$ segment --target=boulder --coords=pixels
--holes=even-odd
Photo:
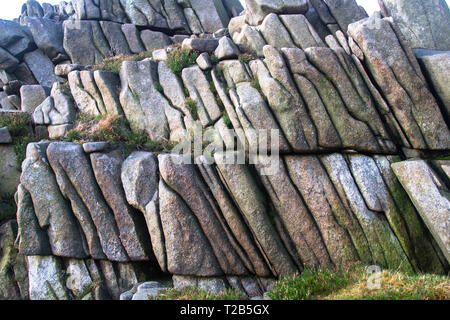
[[[54,74],[54,66],[52,62],[40,49],[24,54],[24,60],[32,72],[38,83],[44,87],[51,88],[54,82],[58,81],[56,76]]]
[[[27,258],[29,283],[29,296],[30,300],[69,300],[69,293],[66,288],[66,284],[64,281],[62,265],[60,259],[54,256],[28,256]]]
[[[65,257],[83,258],[87,257],[83,241],[82,235],[79,230],[76,220],[69,206],[61,193],[57,183],[56,178],[48,162],[46,151],[49,143],[30,143],[27,148],[27,157],[22,164],[22,173],[20,181],[23,186],[30,194],[32,199],[33,205],[40,227],[47,232],[53,255]]]
[[[212,64],[209,57],[208,53],[204,52],[205,53],[200,54],[196,60],[198,66],[204,71],[208,70],[212,68]],[[217,52],[217,49],[216,50]]]
[[[158,164],[156,158],[152,153],[136,151],[126,158],[122,165],[121,174],[121,179],[127,201],[130,205],[142,212],[145,218],[148,230],[150,235],[153,252],[162,270],[167,272],[167,265],[165,244],[159,209],[158,186]]]
[[[240,52],[239,50],[233,42],[229,37],[224,36],[219,39],[219,43],[218,46],[214,52],[215,56],[220,60],[237,58],[239,56]]]
[[[54,142],[49,145],[47,150],[48,160],[56,174],[58,183],[65,194],[71,193],[70,198],[74,212],[81,207],[84,211],[88,211],[96,228],[102,249],[108,260],[124,262],[130,261],[120,239],[120,234],[113,214],[107,204],[96,181],[90,165],[81,145],[74,143]],[[90,219],[82,231],[89,229],[89,234],[85,232],[86,238],[92,239],[90,247],[92,251],[99,251],[95,233],[92,233]]]
[[[449,191],[443,182],[424,160],[410,160],[392,164],[392,169],[409,196],[417,210],[438,244],[447,261],[450,262],[450,239],[448,231],[450,223],[450,201],[446,195]]]
[[[280,15],[279,17],[281,21],[284,25],[288,31],[292,39],[296,46],[304,50],[310,47],[325,47],[325,45],[317,32],[304,15],[299,14],[295,15],[292,14],[288,15]]]
[[[63,24],[64,32],[64,39],[63,44],[65,50],[71,59],[72,63],[84,65],[93,65],[102,61],[104,58],[114,56],[108,42],[103,33],[99,23],[95,21],[66,20]]]
[[[11,21],[4,20],[0,20],[0,46],[12,55],[15,56],[21,56],[25,53],[34,49],[35,45],[30,30],[26,27],[22,26],[15,22]]]
[[[0,178],[2,182],[0,185],[0,195],[7,196],[12,196],[15,192],[20,180],[20,175],[19,166],[16,153],[15,153],[13,145],[4,145],[0,144]],[[2,131],[5,132],[4,127]]]
[[[259,30],[268,44],[280,49],[283,48],[292,48],[296,47],[291,38],[289,33],[282,23],[277,15],[273,13],[271,13],[265,17],[259,29]]]
[[[324,0],[330,12],[336,20],[339,26],[343,32],[347,32],[348,26],[350,24],[365,18],[368,16],[364,9],[357,4],[356,0],[342,0],[338,1],[332,0]]]
[[[121,24],[113,22],[107,21],[100,21],[99,23],[103,33],[109,44],[109,46],[113,55],[114,56],[122,54],[127,55],[131,55],[132,53],[129,47],[126,39],[124,33],[123,35]]]
[[[201,52],[213,53],[216,49],[217,48],[219,43],[217,39],[213,39],[193,38],[188,38],[182,41],[182,48],[184,49],[191,50],[195,50]]]
[[[189,2],[200,22],[204,32],[207,33],[213,33],[219,29],[223,28],[228,26],[229,21],[229,17],[223,4],[222,1],[215,1],[193,0],[189,0]]]
[[[449,23],[450,17],[450,13],[446,1],[441,0],[437,1],[401,0],[381,0],[383,15],[392,17],[406,39],[409,45],[413,48],[437,50],[442,50],[446,51],[450,50],[450,41],[448,35],[450,32],[450,27]]]
[[[151,255],[150,240],[143,217],[129,206],[126,200],[125,193],[121,185],[121,168],[123,160],[122,156],[119,151],[113,151],[109,153],[94,153],[90,154],[91,163],[96,180],[105,199],[114,214],[119,233],[119,236],[129,258],[133,261],[144,261],[149,259]]]
[[[21,185],[19,185],[16,193],[17,213],[19,248],[20,253],[27,256],[34,255],[51,255],[52,253],[49,241],[48,236],[40,227],[34,209],[30,193]]]
[[[282,14],[302,14],[308,11],[308,0],[245,0],[245,5],[246,9],[245,12],[246,22],[251,25],[259,25],[267,15],[271,13]]]
[[[120,73],[121,83],[122,89],[120,95],[120,100],[124,113],[130,124],[132,130],[138,133],[147,133],[151,140],[157,142],[161,142],[169,139],[170,135],[170,128],[165,113],[165,107],[169,104],[162,94],[156,90],[154,83],[157,81],[157,63],[148,59],[141,61],[125,61],[122,65]]]
[[[39,49],[41,49],[48,57],[52,59],[58,56],[58,54],[65,54],[65,51],[63,47],[63,32],[62,23],[53,21],[53,20],[34,17],[25,17],[23,21],[26,26],[28,27],[32,34],[34,41]]]
[[[228,228],[223,218],[220,218],[220,210],[214,202],[213,198],[197,172],[193,164],[183,164],[184,155],[166,154],[162,154],[158,156],[161,175],[167,185],[172,189],[177,192],[196,217],[205,235],[209,242],[222,269],[225,274],[236,275],[244,275],[248,272],[239,257],[236,251],[238,245],[235,241],[234,237],[229,233]]]
[[[445,108],[443,113],[444,117],[450,117],[450,91],[447,84],[450,83],[450,75],[445,70],[450,70],[450,51],[437,51],[416,49],[414,52],[419,62],[423,68],[424,73],[431,82],[431,84],[443,104]]]
[[[122,24],[121,27],[123,33],[128,43],[128,45],[132,53],[137,54],[146,50],[142,42],[140,37],[140,33],[136,26],[132,24]]]
[[[15,71],[15,70],[19,64],[20,61],[12,55],[7,51],[0,47],[0,67],[2,70],[11,71]]]
[[[408,53],[408,48],[404,49],[389,21],[371,17],[349,25],[348,33],[356,42],[364,53],[366,63],[373,77],[387,100],[413,148],[437,150],[450,148],[450,132],[446,125],[440,109],[425,82],[421,73],[416,68],[417,62],[412,54]]]
[[[35,110],[47,97],[47,93],[43,86],[39,85],[25,85],[20,88],[21,104],[21,110],[28,113],[33,114]]]
[[[219,276],[223,274],[220,266],[208,241],[194,215],[178,194],[169,188],[161,178],[159,185],[160,206],[161,220],[164,232],[164,238],[167,255],[167,268],[170,273],[182,275],[211,276]]]

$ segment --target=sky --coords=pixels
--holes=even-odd
[[[21,8],[23,3],[27,1],[23,0],[0,0],[0,19],[5,19],[10,20],[15,18],[20,15]],[[359,4],[363,6],[369,15],[374,11],[380,10],[379,9],[377,0],[356,0]],[[43,1],[38,1],[42,3],[45,2],[53,4],[57,4],[62,0],[45,0]],[[449,5],[450,7],[450,0],[446,0]],[[239,1],[244,2],[244,0]]]

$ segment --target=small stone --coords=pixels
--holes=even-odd
[[[56,140],[65,136],[65,134],[73,128],[73,124],[64,124],[60,125],[54,125],[48,126],[49,138],[52,140]]]
[[[100,152],[105,150],[109,147],[109,143],[105,142],[88,142],[83,144],[83,149],[85,153],[87,153]]]
[[[54,72],[56,76],[67,77],[70,72],[75,71],[80,71],[84,70],[84,67],[82,65],[76,64],[60,64],[55,67]]]
[[[167,51],[164,49],[157,49],[152,52],[152,59],[157,62],[162,61],[167,61]]]
[[[197,63],[199,67],[203,70],[208,70],[212,68],[212,64],[209,57],[208,53],[204,52],[205,53],[200,54],[196,60]]]
[[[9,132],[8,128],[4,127],[6,128],[0,128],[0,144],[7,144],[12,143],[12,138]]]
[[[230,38],[224,36],[224,37],[220,38],[218,46],[215,51],[215,56],[221,60],[235,58],[240,54],[239,50]]]
[[[185,39],[182,43],[182,48],[185,49],[192,50],[196,50],[200,52],[205,52],[212,53],[217,47],[219,43],[217,39],[210,39],[192,38],[188,38],[190,39]]]

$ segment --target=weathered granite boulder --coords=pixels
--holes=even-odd
[[[33,50],[35,46],[30,30],[26,27],[22,26],[15,22],[4,20],[0,20],[0,46],[12,55],[15,56],[20,56],[29,51]]]
[[[424,160],[411,160],[392,164],[392,169],[409,196],[417,210],[438,244],[448,262],[450,262],[450,240],[449,236],[450,216],[450,201],[447,195],[449,191],[443,182]]]
[[[40,85],[44,87],[51,88],[53,83],[57,82],[57,78],[54,74],[54,66],[51,60],[39,49],[28,53],[24,54],[24,60],[27,64],[29,68]]]
[[[259,25],[266,16],[271,13],[282,14],[295,14],[297,13],[302,14],[308,12],[308,1],[304,0],[297,1],[295,0],[246,0],[245,3],[246,8],[245,12],[246,22],[251,25]]]
[[[381,0],[382,10],[385,16],[392,17],[405,37],[409,45],[414,48],[437,50],[450,50],[450,41],[449,37],[450,29],[449,20],[450,22],[450,12],[447,3],[443,0],[433,1],[427,0],[423,1],[419,0]]]
[[[58,54],[65,54],[65,51],[63,47],[63,31],[62,24],[49,19],[38,18],[34,17],[25,17],[23,21],[24,23],[29,29],[38,48],[42,50],[46,55],[52,59],[58,56]]]

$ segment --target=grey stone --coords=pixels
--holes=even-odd
[[[244,8],[242,3],[238,0],[226,0],[222,1],[224,6],[226,9],[229,16],[230,17],[234,17],[238,16],[243,12]]]
[[[5,128],[0,128],[0,144],[8,144],[12,143],[12,138],[9,131],[7,127],[3,127]]]
[[[25,17],[23,21],[25,25],[29,28],[33,36],[34,41],[39,49],[41,49],[49,58],[53,59],[59,54],[64,54],[65,52],[63,45],[63,31],[62,24],[49,19],[45,19],[33,17]]]
[[[184,275],[211,276],[222,275],[222,271],[209,243],[196,219],[194,215],[180,197],[163,182],[162,178],[159,183],[159,188],[161,221],[164,231],[164,236],[167,255],[167,268],[170,273]],[[180,239],[189,239],[189,241],[180,241]]]
[[[284,48],[291,48],[296,47],[291,38],[289,33],[281,22],[278,16],[273,13],[271,13],[265,17],[259,29],[267,43],[279,49]]]
[[[133,261],[143,261],[147,260],[151,257],[150,240],[143,217],[129,206],[126,200],[125,192],[121,186],[121,168],[123,160],[123,156],[118,152],[113,151],[109,153],[91,153],[90,158],[92,167],[96,180],[107,203],[114,213],[115,221],[117,225],[120,239],[126,251],[129,258]]]
[[[21,104],[21,110],[28,113],[33,114],[36,108],[47,98],[47,94],[43,86],[39,85],[25,85],[20,88]]]
[[[74,128],[72,124],[62,124],[60,125],[51,125],[46,128],[48,128],[49,138],[52,140],[57,140],[64,137],[67,133],[69,131]]]
[[[214,52],[215,56],[221,60],[228,59],[236,58],[239,56],[240,52],[239,50],[230,38],[229,38],[225,36],[221,38],[220,38],[218,46]]]
[[[443,0],[433,1],[403,0],[381,0],[383,12],[386,16],[391,16],[399,27],[406,39],[409,45],[413,48],[417,48],[450,51],[450,41],[448,36],[450,33],[450,25],[449,27],[450,14],[447,3]]]
[[[229,17],[223,5],[222,1],[213,1],[193,0],[189,0],[191,6],[200,21],[201,24],[205,33],[213,33],[219,29],[223,28],[227,26],[229,21]]]
[[[331,13],[334,17],[342,30],[347,33],[348,25],[354,22],[358,21],[367,17],[367,14],[363,8],[359,6],[355,0],[342,0],[338,1],[330,0],[324,0],[329,9]]]
[[[41,142],[43,143],[30,143],[27,147],[27,157],[22,164],[22,174],[20,180],[21,183],[30,194],[33,202],[33,205],[40,227],[47,232],[52,250],[53,255],[65,257],[84,258],[87,256],[82,238],[75,219],[57,184],[56,178],[48,162],[46,151],[49,143]]]
[[[152,51],[156,49],[159,49],[164,48],[170,45],[171,43],[170,38],[165,34],[161,32],[148,30],[143,30],[141,33],[141,39],[147,51]]]
[[[349,33],[365,54],[365,62],[379,87],[386,98],[401,126],[413,147],[419,149],[445,149],[450,147],[450,132],[445,123],[436,101],[428,89],[421,73],[416,68],[417,61],[408,52],[408,48],[404,49],[390,23],[386,20],[381,20],[375,17],[371,17],[349,25]]]
[[[57,82],[57,78],[54,74],[54,66],[50,59],[46,56],[45,56],[41,50],[35,50],[35,51],[24,54],[24,60],[32,72],[34,76],[41,86],[51,88],[54,82]]]
[[[26,27],[22,26],[15,22],[11,21],[4,20],[0,20],[0,47],[8,51],[11,55],[16,56],[20,56],[27,52],[31,50],[35,47],[30,30]]]
[[[120,2],[130,20],[132,24],[139,26],[148,26],[162,29],[166,29],[169,27],[167,22],[162,13],[163,10],[161,2],[155,2],[151,3],[147,1],[143,0],[120,0]]]
[[[14,71],[19,64],[20,61],[9,53],[9,52],[0,47],[0,68],[7,71]]]
[[[216,39],[211,39],[193,38],[189,38],[182,41],[182,47],[183,49],[192,50],[196,50],[200,52],[202,52],[213,53],[216,49],[218,45],[218,40]]]
[[[99,23],[103,33],[108,42],[112,52],[114,56],[122,54],[127,55],[131,55],[132,53],[128,45],[128,43],[122,31],[121,24],[113,22],[107,21],[100,21]]]
[[[29,284],[29,290],[30,300],[69,300],[69,295],[65,285],[62,273],[62,267],[59,258],[52,256],[27,256]]]
[[[18,80],[20,80],[22,83],[30,85],[38,83],[31,71],[25,62],[21,62],[17,67],[14,73]]]
[[[304,15],[280,15],[279,17],[284,25],[287,29],[292,39],[296,46],[302,48],[303,50],[310,47],[324,47],[325,45],[322,40],[308,20]]]
[[[63,44],[65,50],[71,59],[72,63],[84,65],[93,65],[102,61],[104,58],[113,56],[110,46],[104,35],[98,22],[96,21],[89,21],[67,20],[63,22],[64,32],[64,40]]]
[[[137,54],[146,50],[142,42],[140,37],[140,33],[134,24],[124,24],[122,26],[121,24],[122,31],[128,43],[128,45],[132,53]]]
[[[233,40],[238,46],[242,52],[249,52],[255,54],[259,57],[263,57],[264,56],[263,52],[263,48],[266,42],[256,27],[248,26],[250,25],[245,24],[242,29],[240,33],[234,33]]]
[[[80,198],[91,216],[97,230],[98,235],[103,251],[109,260],[122,262],[129,261],[128,257],[120,239],[120,234],[113,214],[107,204],[96,181],[90,165],[81,145],[74,143],[55,142],[48,146],[47,153],[49,162],[59,178],[58,182],[61,186],[61,177],[67,177]]]
[[[128,203],[142,212],[144,215],[151,240],[153,251],[160,266],[163,271],[167,270],[166,252],[164,238],[159,209],[158,192],[158,166],[156,158],[152,153],[135,151],[122,163],[121,179],[122,183]]]
[[[165,107],[168,103],[159,91],[156,90],[154,84],[157,79],[157,64],[149,59],[141,61],[125,61],[122,65],[120,73],[122,88],[120,95],[120,101],[126,117],[130,124],[132,130],[139,133],[146,132],[152,141],[161,142],[169,139],[170,129],[165,113]]]
[[[180,196],[196,217],[205,235],[209,242],[222,269],[225,274],[244,275],[248,272],[236,251],[238,245],[227,229],[225,221],[220,216],[220,210],[214,202],[213,198],[197,172],[193,164],[183,164],[184,155],[166,154],[162,154],[158,156],[160,169],[160,173],[166,184]]]
[[[13,195],[19,183],[20,173],[18,169],[18,162],[16,153],[14,151],[14,145],[0,145],[0,153],[1,157],[0,166],[0,178],[2,182],[0,186],[0,194],[7,196]]]
[[[196,102],[198,115],[201,122],[204,127],[220,118],[221,112],[214,95],[210,90],[208,81],[206,77],[198,66],[194,66],[192,67],[184,68],[182,72],[182,78],[185,86],[189,91],[189,96]]]
[[[52,253],[48,237],[46,233],[40,228],[33,206],[31,196],[22,185],[19,185],[17,189],[16,199],[18,211],[17,212],[18,233],[19,245],[19,252],[24,255],[51,255]]]
[[[185,17],[190,29],[193,34],[200,34],[204,32],[203,28],[197,16],[192,8],[185,8],[183,9],[184,15]]]
[[[424,160],[410,160],[392,164],[392,169],[409,196],[446,258],[447,262],[450,262],[450,239],[448,230],[450,226],[450,202],[447,195],[448,191],[446,187],[431,168],[427,164]]]
[[[204,52],[205,53],[200,54],[196,60],[197,63],[200,68],[201,69],[205,71],[206,70],[208,70],[212,68],[212,64],[209,57],[208,53]]]
[[[418,59],[419,63],[423,66],[424,72],[428,79],[430,79],[432,85],[438,96],[444,105],[446,114],[444,112],[444,116],[450,117],[450,91],[448,87],[448,83],[450,83],[450,76],[445,70],[450,70],[450,51],[436,51],[415,49],[414,52]]]
[[[83,149],[85,153],[89,153],[100,152],[104,151],[109,148],[109,143],[107,142],[88,142],[83,144]]]
[[[167,61],[168,56],[167,55],[167,50],[165,49],[157,49],[152,52],[152,57],[153,61],[157,62],[162,61]]]
[[[233,198],[247,221],[248,225],[265,256],[270,264],[272,272],[276,275],[280,276],[292,274],[296,271],[295,265],[284,246],[274,227],[269,220],[267,204],[261,190],[256,183],[247,166],[236,164],[226,164],[230,163],[227,155],[216,153],[214,157],[216,161],[218,169]]]
[[[246,21],[251,25],[259,25],[266,16],[271,13],[282,14],[295,14],[297,13],[302,14],[308,12],[308,1],[304,0],[245,0],[246,11],[245,12]]]

